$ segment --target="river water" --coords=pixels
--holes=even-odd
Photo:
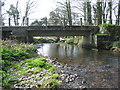
[[[59,62],[63,64],[67,64],[72,66],[75,67],[80,67],[77,69],[81,69],[76,72],[76,73],[82,75],[80,76],[85,78],[87,82],[89,87],[100,88],[100,87],[111,88],[117,88],[118,86],[118,65],[120,58],[120,54],[110,51],[102,50],[98,51],[98,50],[87,49],[83,48],[80,46],[76,45],[72,45],[63,43],[59,44],[58,43],[56,43],[51,44],[40,44],[40,48],[38,48],[38,53],[43,56],[47,56],[53,58],[54,58]]]

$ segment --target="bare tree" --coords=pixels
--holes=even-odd
[[[111,2],[108,2],[109,12],[109,21],[110,19],[109,23],[112,24],[112,4],[112,0],[111,1]]]
[[[61,2],[57,2],[60,6],[61,10],[62,8],[64,12],[65,11],[64,17],[65,16],[68,20],[68,24],[71,25],[72,25],[72,15],[71,4],[70,0],[68,0]]]
[[[35,9],[37,2],[33,0],[27,0],[26,4],[25,11],[22,21],[22,25],[26,25],[25,24],[27,25],[28,16],[33,12],[33,9]]]
[[[49,22],[50,24],[57,25],[66,25],[65,21],[67,21],[63,19],[67,19],[63,16],[65,15],[65,11],[59,8],[56,8],[56,9],[50,12],[49,17],[50,15]]]
[[[13,18],[15,26],[16,25],[18,25],[19,13],[18,9],[13,5],[11,3],[10,8],[7,12],[9,15],[10,16]]]
[[[117,24],[120,25],[120,0],[119,0],[118,5],[118,16],[117,21],[118,19]]]
[[[87,20],[90,26],[91,24],[92,26],[92,19],[91,10],[92,12],[91,7],[91,2],[89,0],[87,3]]]
[[[4,2],[0,1],[0,25],[1,27],[3,23],[2,20],[2,7],[4,4]]]

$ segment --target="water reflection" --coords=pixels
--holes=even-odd
[[[110,64],[114,64],[116,66],[118,64],[118,60],[120,56],[119,54],[115,54],[111,52],[107,51],[98,51],[100,52],[96,51],[87,49],[85,49],[81,47],[76,45],[62,44],[45,44],[40,48],[38,49],[39,53],[40,54],[44,56],[46,55],[53,58],[57,58],[58,61],[65,64],[76,65],[84,64],[88,64],[92,62],[93,64],[93,62],[95,63],[108,64],[106,63]]]
[[[102,51],[97,51],[86,49],[76,45],[62,44],[43,44],[43,46],[40,46],[42,47],[38,49],[38,53],[44,56],[48,56],[53,58],[57,58],[56,60],[61,63],[66,64],[72,65],[76,68],[77,68],[76,72],[72,72],[75,73],[76,73],[81,77],[87,78],[86,79],[89,87],[96,87],[94,88],[106,87],[113,88],[113,87],[117,88],[118,86],[118,62],[120,59],[120,54],[115,53],[108,51],[100,50]],[[78,68],[79,67],[81,68]]]

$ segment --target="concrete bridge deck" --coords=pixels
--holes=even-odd
[[[3,31],[8,31],[21,29],[28,30],[89,30],[93,28],[98,28],[98,26],[3,26],[1,27]]]
[[[34,36],[84,36],[90,38],[90,34],[91,36],[93,32],[94,34],[94,31],[99,29],[99,27],[95,26],[9,26],[11,27],[7,26],[0,27],[2,28],[2,34],[3,38],[9,37],[11,35],[15,37],[18,37],[26,39],[27,41],[31,41],[33,39],[30,39]]]

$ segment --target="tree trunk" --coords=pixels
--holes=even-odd
[[[101,3],[103,4],[103,5],[102,9],[103,7],[102,11],[103,19],[103,23],[106,23],[106,16],[105,12],[106,6],[106,1]]]
[[[2,11],[1,10],[2,6],[2,2],[0,0],[0,26],[2,26]]]
[[[108,2],[109,8],[110,13],[109,11],[110,14],[109,19],[110,17],[109,21],[110,19],[109,23],[112,24],[112,2]]]
[[[117,24],[120,25],[120,0],[119,0],[118,7],[118,13]]]
[[[15,27],[17,25],[16,22],[16,16],[14,14],[13,16]]]
[[[66,1],[66,5],[67,9],[68,19],[69,25],[72,25],[72,19],[71,12],[71,8],[70,1]]]
[[[87,2],[87,23],[88,21],[89,25],[92,25],[92,21],[91,12],[91,6],[90,2]]]
[[[86,8],[87,5],[85,1],[83,4],[84,4],[84,9],[83,7],[84,11],[84,23],[86,26],[86,21],[87,17],[86,19],[87,14],[86,16],[87,12],[86,11],[87,6]]]
[[[99,0],[97,2],[97,12],[98,24],[102,24],[102,2],[99,2]]]

